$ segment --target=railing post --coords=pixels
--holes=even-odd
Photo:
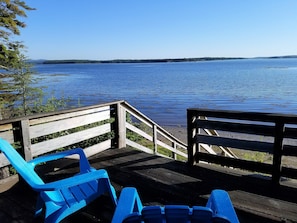
[[[122,148],[126,147],[126,113],[126,109],[120,104],[122,103],[117,103],[116,115],[117,123],[117,135],[118,143],[118,148]]]
[[[177,149],[177,145],[175,141],[173,143],[172,141],[172,146],[175,152]],[[177,156],[176,151],[175,153],[174,151],[172,155],[174,160],[177,160]]]
[[[275,123],[275,135],[274,139],[273,158],[273,163],[272,182],[275,184],[279,184],[279,183],[281,176],[281,167],[282,169],[281,163],[283,147],[284,131],[285,131],[284,122],[283,122],[279,120]]]
[[[21,135],[21,142],[23,146],[24,152],[23,150],[25,160],[28,161],[33,159],[31,148],[31,142],[29,128],[29,120],[27,119],[23,120],[22,119],[20,123]]]
[[[192,166],[193,164],[194,166],[194,150],[195,144],[193,138],[193,120],[194,116],[193,116],[191,111],[189,110],[187,110],[187,133],[188,155],[188,164]]]
[[[153,126],[153,140],[154,150],[154,154],[157,154],[158,150],[157,135],[157,127],[154,123]]]

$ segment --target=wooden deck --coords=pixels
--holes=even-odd
[[[109,149],[95,156],[90,159],[91,164],[96,168],[105,168],[109,173],[111,180],[119,194],[123,187],[132,186],[137,188],[144,204],[170,204],[174,203],[192,205],[204,205],[212,189],[222,189],[227,190],[236,209],[239,218],[241,223],[250,222],[297,222],[297,184],[294,180],[287,181],[283,181],[280,186],[275,186],[268,180],[253,174],[232,169],[220,167],[213,165],[201,164],[191,167],[183,163],[133,150],[125,148],[123,149]],[[18,182],[6,191],[0,193],[0,223],[20,222],[24,223],[32,221],[35,203],[36,195],[33,191],[22,182]],[[80,212],[68,218],[63,222],[109,222],[113,212],[112,204],[107,197],[102,197]],[[46,174],[42,168],[39,171],[45,174],[45,180],[52,180],[72,173],[77,169],[77,165],[71,161],[65,161],[52,163],[52,168],[47,168]],[[7,185],[0,185],[0,189],[4,190]]]

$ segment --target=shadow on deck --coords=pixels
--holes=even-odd
[[[271,181],[256,176],[249,173],[213,165],[200,164],[191,168],[187,164],[129,149],[123,149],[110,149],[98,154],[90,159],[91,165],[97,169],[102,168],[106,169],[114,186],[119,194],[122,188],[128,186],[132,186],[137,188],[144,204],[171,204],[204,205],[210,193],[214,189],[225,189],[229,194],[237,212],[240,222],[264,222],[268,223],[277,222],[297,222],[297,184],[292,181],[283,181],[280,186],[272,186]],[[0,223],[20,222],[24,223],[32,221],[36,197],[35,193],[21,181],[17,183],[8,190],[4,192],[0,193]],[[63,221],[64,222],[110,222],[113,211],[111,203],[107,197],[102,197],[95,201],[85,209]],[[73,161],[65,160],[62,162],[52,162],[52,170],[47,169],[45,173],[42,167],[39,171],[43,173],[47,181],[63,177],[77,171],[77,166]]]

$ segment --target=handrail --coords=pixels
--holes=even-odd
[[[271,174],[273,183],[279,183],[281,177],[293,178],[297,179],[297,168],[285,166],[283,160],[284,156],[297,157],[297,146],[296,142],[297,136],[297,115],[291,115],[251,112],[227,111],[191,108],[187,110],[188,136],[188,163],[192,165],[201,161],[223,165],[267,174]],[[232,148],[232,151],[239,149],[246,151],[251,151],[251,155],[259,153],[266,155],[271,154],[272,158],[272,162],[254,161],[242,158],[236,159],[209,154],[202,152],[201,143],[217,146],[222,146]],[[203,134],[199,129],[205,129],[205,128],[227,133],[225,136],[211,136]],[[208,117],[206,119],[200,117]]]
[[[162,156],[164,156],[164,149],[171,152],[172,154],[165,155],[165,157],[170,157],[177,160],[177,156],[181,156],[185,161],[187,158],[187,145],[155,122],[140,112],[135,108],[126,102],[122,102],[122,107],[127,113],[135,118],[138,122],[142,122],[145,126],[149,128],[150,134],[149,134],[140,128],[134,126],[134,128],[129,127],[129,123],[127,121],[125,124],[127,128],[140,136],[147,139],[152,141],[152,148],[151,150],[144,149],[139,143],[131,141],[132,140],[127,139],[127,145],[137,148],[144,151]]]

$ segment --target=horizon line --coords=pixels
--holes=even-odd
[[[161,58],[141,59],[29,59],[27,60],[36,61],[81,61],[100,62],[108,62],[127,61],[170,61],[175,60],[173,61],[184,60],[210,60],[229,59],[245,59],[272,58],[296,58],[297,56],[297,55],[283,55],[281,56],[266,56],[246,57],[193,57],[173,58]]]

